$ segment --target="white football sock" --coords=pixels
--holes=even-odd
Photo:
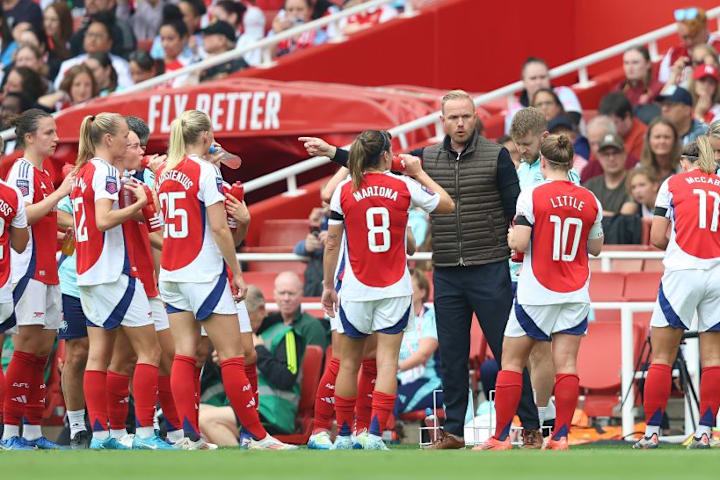
[[[12,425],[4,424],[4,428],[2,438],[2,440],[7,440],[14,436],[19,436],[19,426],[16,425]]]
[[[68,422],[70,426],[70,435],[72,439],[78,432],[82,431],[86,431],[85,416],[85,409],[73,411],[66,411],[68,418]]]
[[[42,431],[40,425],[35,425],[23,424],[23,438],[30,441],[38,439],[42,436]]]

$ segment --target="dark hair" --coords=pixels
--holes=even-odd
[[[173,20],[164,20],[160,26],[161,28],[165,26],[169,26],[175,30],[180,37],[188,37],[189,33],[188,29],[185,23],[181,20],[171,19]]]
[[[8,74],[8,76],[13,71],[17,72],[22,78],[23,91],[35,101],[41,96],[46,93],[47,88],[43,81],[42,77],[35,71],[27,67],[13,67]]]
[[[544,138],[541,144],[540,150],[542,155],[545,159],[553,168],[563,170],[568,170],[572,167],[574,156],[574,151],[572,143],[567,136],[560,134],[552,134]]]
[[[99,23],[105,26],[109,38],[113,41],[112,31],[116,21],[114,13],[110,11],[100,11],[95,14],[91,16],[89,21],[87,25],[88,27],[94,23]]]
[[[162,14],[162,22],[173,20],[181,20],[182,22],[183,17],[182,12],[176,4],[167,4],[163,7]]]
[[[313,5],[313,0],[305,0],[308,7],[312,9],[311,19],[313,20],[318,19],[324,16],[328,9],[334,4],[326,0],[315,0]]]
[[[3,100],[6,98],[17,98],[20,103],[20,112],[23,112],[31,108],[34,104],[33,100],[29,96],[23,92],[10,92],[3,96]]]
[[[610,116],[613,115],[623,119],[629,114],[632,119],[633,115],[633,107],[626,95],[621,92],[611,92],[604,96],[599,105],[598,110],[598,114]]]
[[[110,67],[110,84],[108,87],[108,93],[114,92],[117,88],[118,84],[118,76],[116,70],[112,64],[112,60],[107,52],[97,52],[88,55],[88,59],[92,59],[96,60],[100,64],[102,68]]]
[[[521,72],[524,73],[525,68],[530,64],[537,63],[541,64],[547,68],[548,68],[547,62],[544,60],[538,57],[531,56],[527,58],[523,64]]]
[[[148,141],[150,133],[149,127],[145,121],[141,118],[136,116],[131,115],[125,117],[129,129],[135,133],[138,137],[141,145],[146,145]]]
[[[149,71],[155,67],[155,74],[158,75],[164,73],[164,61],[161,59],[153,59],[149,52],[141,50],[131,52],[129,58],[129,62],[135,62],[141,69],[145,71]]]
[[[12,32],[8,24],[7,19],[4,13],[4,10],[0,2],[0,38],[5,39],[12,39]],[[2,49],[0,49],[0,53],[4,52],[13,42],[7,41],[3,41],[2,45]]]
[[[52,50],[58,58],[62,60],[67,59],[70,55],[66,45],[73,33],[73,20],[71,11],[66,1],[57,1],[45,7],[47,9],[53,9],[59,20],[59,29],[58,38],[49,39],[47,40],[52,41]]]
[[[243,16],[247,9],[247,8],[243,3],[230,0],[221,0],[217,2],[216,1],[215,6],[223,9],[229,14],[235,14],[237,17],[237,23],[233,25],[236,29],[238,25],[242,23]]]
[[[379,165],[383,153],[391,150],[391,139],[388,132],[379,130],[365,130],[356,139],[350,147],[348,162],[348,166],[352,179],[354,189],[359,189],[363,183],[365,169],[376,167]]]
[[[422,302],[424,303],[428,301],[431,289],[429,280],[425,274],[420,270],[416,269],[411,273],[411,278],[416,281],[417,285],[420,290],[424,290],[424,294],[422,298]]]
[[[89,75],[92,87],[92,98],[97,97],[99,88],[92,72],[86,64],[77,64],[72,67],[66,72],[58,89],[65,91],[70,97],[72,84],[76,76],[82,73]],[[72,97],[70,101],[73,101]]]
[[[205,5],[201,0],[181,0],[177,3],[186,3],[191,6],[196,17],[200,17],[208,12]]]
[[[16,117],[14,121],[17,145],[20,149],[24,147],[24,136],[27,134],[33,134],[37,131],[40,119],[43,118],[52,118],[51,114],[43,110],[36,108],[32,108],[25,111]]]
[[[536,91],[531,100],[531,106],[534,106],[537,95],[541,93],[545,93],[551,95],[556,105],[558,105],[561,109],[562,113],[564,113],[564,108],[558,96],[552,88],[541,88]]]

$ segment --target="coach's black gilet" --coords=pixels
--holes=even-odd
[[[455,212],[451,214],[431,214],[433,264],[438,267],[471,266],[507,260],[510,252],[507,243],[507,224],[497,183],[497,170],[498,156],[502,147],[475,133],[461,154],[452,150],[449,135],[439,144],[423,149],[423,168],[433,180],[443,187],[455,202]]]

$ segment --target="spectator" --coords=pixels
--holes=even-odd
[[[541,88],[552,88],[557,95],[565,111],[569,116],[575,125],[579,125],[582,118],[582,109],[577,97],[571,88],[562,86],[556,87],[551,86],[547,64],[544,60],[534,57],[530,57],[525,62],[522,69],[522,79],[524,87],[517,101],[508,109],[505,119],[505,132],[509,133],[512,120],[515,113],[524,107],[528,107],[537,90]]]
[[[10,64],[16,45],[12,37],[12,31],[5,18],[2,3],[0,3],[0,66],[5,66]]]
[[[599,143],[608,133],[617,134],[617,129],[614,122],[610,117],[603,115],[597,115],[590,120],[587,125],[587,136],[589,143],[591,156],[588,163],[582,171],[581,180],[583,184],[590,179],[603,173],[602,168],[597,159],[597,154]],[[640,159],[628,154],[626,162],[626,169],[629,170],[635,167]]]
[[[21,67],[26,67],[36,72],[43,80],[46,90],[49,88],[49,83],[47,80],[47,66],[42,51],[37,47],[31,44],[20,44],[15,55],[14,66]]]
[[[512,161],[516,169],[520,166],[521,158],[517,146],[509,135],[504,135],[498,139],[497,143],[498,143],[508,150]]]
[[[310,21],[313,11],[312,0],[286,0],[284,9],[279,11],[273,24],[273,30],[267,35],[271,36],[275,33],[279,33],[292,27],[306,23]],[[304,49],[315,45],[324,43],[328,38],[327,32],[323,29],[312,29],[288,39],[282,41],[277,44],[275,53],[278,57],[295,51]]]
[[[424,306],[428,301],[430,293],[430,284],[428,278],[423,272],[417,270],[412,273],[413,294],[412,299],[412,318],[403,336],[399,354],[397,400],[394,409],[394,414],[397,419],[400,414],[416,410],[423,410],[434,407],[433,390],[442,390],[442,385],[437,368],[435,357],[438,346],[437,333],[434,310],[432,306]],[[438,406],[442,405],[442,393],[435,398]]]
[[[191,51],[188,47],[188,43],[190,36],[185,23],[179,20],[165,20],[161,26],[159,32],[164,53],[165,51],[164,66],[165,72],[170,72],[182,69],[186,66],[199,60],[196,56],[187,56]],[[194,75],[185,74],[177,77],[170,81],[168,86],[177,87],[190,83]]]
[[[85,52],[64,61],[61,65],[57,76],[54,81],[55,88],[58,89],[66,73],[71,67],[84,62],[89,54],[100,52],[109,53],[111,58],[113,67],[116,71],[118,76],[118,86],[125,88],[133,84],[132,78],[127,60],[111,53],[114,42],[112,35],[113,15],[108,12],[99,12],[91,17],[83,35],[83,48]]]
[[[26,32],[32,32],[32,26],[26,22],[21,22],[8,31],[7,33],[3,32],[4,36],[2,38],[2,54],[0,58],[0,64],[2,67],[6,67],[10,66],[13,60],[14,54],[18,47],[19,43],[21,43]],[[0,14],[0,18],[3,22],[3,30],[6,25],[5,20]]]
[[[177,5],[172,3],[164,5],[163,12],[161,26],[167,22],[176,20],[185,23],[182,11],[180,9]],[[162,45],[162,41],[158,28],[158,32],[153,42],[150,52],[151,56],[156,59],[164,59],[166,54]],[[195,52],[186,44],[183,56],[189,58],[199,58]],[[187,25],[185,25],[186,29],[187,31]]]
[[[339,30],[346,35],[350,35],[356,32],[368,29],[375,25],[386,22],[398,16],[398,12],[396,8],[391,5],[387,4],[371,8],[364,12],[354,14],[339,21]],[[361,4],[363,0],[350,0],[343,5],[343,10]]]
[[[263,318],[265,303],[262,293],[257,287],[250,284],[245,302],[249,313],[257,357],[259,401],[258,410],[261,421],[270,434],[287,434],[295,432],[295,424],[301,389],[301,377],[300,373],[306,345],[294,325],[286,325],[279,319]],[[220,446],[237,446],[239,436],[237,419],[231,407],[202,404],[200,408],[200,428],[210,441]]]
[[[550,88],[540,88],[533,94],[531,105],[540,111],[545,117],[548,122],[559,115],[564,115],[565,113],[564,109],[557,94]]]
[[[130,56],[130,70],[133,81],[136,84],[162,74],[164,71],[164,64],[162,60],[153,59],[149,53],[145,51],[135,51]]]
[[[24,111],[32,108],[33,103],[28,96],[21,92],[9,92],[3,96],[0,106],[0,132],[13,127],[16,118]],[[0,156],[11,153],[15,150],[16,144],[16,140],[12,139],[5,142],[4,146],[0,151]]]
[[[623,56],[623,68],[625,75],[625,79],[621,81],[617,88],[625,94],[633,107],[650,103],[654,100],[661,91],[663,87],[663,83],[658,81],[654,76],[653,71],[653,64],[649,52],[645,46],[635,46],[627,50]]]
[[[716,163],[720,166],[720,119],[710,124],[708,128],[707,135],[709,139],[711,146],[713,149]]]
[[[42,77],[38,73],[31,69],[26,67],[20,67],[16,66],[11,68],[7,76],[7,79],[3,88],[3,94],[14,92],[24,93],[32,99],[33,103],[37,102],[38,98],[46,92],[47,88],[43,81]]]
[[[664,84],[670,83],[672,71],[676,73],[676,80],[671,84],[680,84],[691,73],[687,71],[691,63],[690,53],[695,46],[703,44],[712,45],[717,51],[720,46],[720,38],[708,33],[706,12],[702,9],[695,7],[674,10],[674,17],[677,23],[678,33],[682,43],[669,49],[659,65],[658,80]]]
[[[621,137],[617,134],[608,134],[599,142],[597,156],[603,170],[603,175],[595,177],[587,181],[583,186],[589,189],[596,195],[603,207],[603,216],[612,217],[618,214],[629,215],[636,213],[636,205],[631,201],[626,188],[626,179],[627,171],[625,164],[627,154]]]
[[[203,30],[203,48],[210,58],[222,54],[235,48],[236,38],[236,34],[234,28],[227,22],[218,20]],[[205,81],[223,78],[233,73],[248,67],[243,57],[239,57],[234,59],[207,69],[201,72],[200,77],[200,81]]]
[[[644,167],[654,170],[660,183],[673,174],[681,172],[680,160],[682,144],[678,136],[677,130],[671,121],[662,117],[658,117],[649,124],[647,130],[640,163]]]
[[[51,110],[58,111],[76,105],[83,103],[99,95],[98,89],[96,81],[92,71],[84,64],[79,64],[70,68],[64,77],[58,91],[41,97],[38,103],[44,107]]]
[[[612,92],[604,96],[598,107],[598,113],[610,117],[614,123],[618,134],[622,137],[627,153],[635,158],[639,158],[642,152],[642,148],[644,136],[647,129],[646,125],[634,117],[632,104],[626,96],[621,92]]]
[[[214,19],[228,22],[237,31],[241,32],[236,44],[236,48],[243,48],[260,40],[265,36],[265,16],[262,10],[252,5],[247,5],[243,3],[230,0],[220,0],[210,8]],[[243,58],[248,65],[255,66],[260,64],[262,60],[262,53],[261,49],[255,49],[245,54]]]
[[[48,42],[48,68],[47,77],[51,80],[56,77],[62,62],[70,57],[69,45],[69,41],[72,34],[73,22],[72,15],[67,3],[63,1],[57,1],[47,6],[44,11],[43,16],[44,31]]]
[[[303,282],[295,272],[286,271],[278,274],[275,280],[274,297],[279,311],[268,315],[265,321],[272,323],[281,320],[284,324],[293,326],[305,341],[306,345],[318,345],[325,349],[328,343],[328,333],[319,319],[301,311],[301,305],[303,289]]]
[[[643,219],[652,219],[654,215],[654,209],[656,197],[660,186],[656,174],[653,170],[643,167],[631,169],[627,175],[626,185],[628,193],[632,199],[639,207],[638,211]]]
[[[118,16],[129,21],[136,39],[145,41],[154,39],[158,31],[163,19],[163,9],[169,0],[144,0],[139,2],[134,2],[134,13],[130,15],[130,2],[125,1],[121,1],[118,7]]]
[[[188,41],[188,46],[195,56],[201,59],[205,58],[206,54],[202,48],[202,42],[201,25],[202,17],[206,14],[207,10],[202,0],[180,0],[177,4],[182,14],[182,18],[187,28],[189,34]]]
[[[718,82],[720,79],[720,70],[714,65],[704,64],[696,67],[694,71],[688,87],[693,99],[695,105],[694,112],[694,118],[699,121],[707,124],[711,123],[720,117],[720,88],[718,88]]]
[[[43,16],[39,5],[31,0],[3,0],[3,22],[7,22],[8,27],[11,32],[17,25],[28,22],[34,31],[39,33],[43,31]]]
[[[704,134],[707,129],[707,125],[703,122],[693,117],[693,99],[690,93],[685,89],[681,87],[675,87],[672,93],[659,97],[662,108],[662,115],[670,121],[675,127],[681,140],[682,146],[697,139],[697,137]]]
[[[327,215],[325,209],[321,208],[314,208],[309,216],[310,230],[305,239],[297,243],[294,249],[295,254],[308,257],[306,264],[306,269],[304,274],[305,282],[303,289],[303,296],[308,297],[319,297],[322,293],[323,271],[323,258],[325,243],[327,236]]]
[[[102,13],[108,18],[109,32],[109,36],[112,41],[112,50],[107,52],[126,59],[131,52],[136,50],[136,40],[132,28],[127,19],[116,15],[116,0],[85,0],[85,9],[86,17],[81,27],[71,36],[70,41],[71,55],[77,56],[83,53],[93,53],[87,50],[84,37],[94,19],[98,14]]]
[[[84,63],[91,71],[94,77],[98,96],[102,97],[114,92],[117,88],[117,73],[113,67],[108,53],[98,52],[87,55],[88,57]]]
[[[548,124],[547,131],[551,134],[558,134],[566,136],[573,144],[581,144],[585,147],[585,151],[589,152],[589,144],[587,139],[577,133],[576,128],[570,119],[566,115],[562,114],[552,119]],[[578,151],[574,149],[574,154],[572,168],[571,170],[578,174],[577,180],[579,184],[579,176],[588,163],[587,159],[578,153]]]

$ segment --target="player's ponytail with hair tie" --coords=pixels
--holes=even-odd
[[[185,156],[185,143],[183,135],[183,123],[182,116],[172,121],[170,131],[167,166],[168,170],[175,168],[178,164]]]
[[[715,174],[717,170],[718,166],[715,161],[714,156],[714,151],[707,135],[703,135],[698,137],[696,141],[699,153],[697,161],[695,163],[700,170],[707,174]]]
[[[81,124],[79,137],[78,150],[78,155],[76,161],[74,172],[76,172],[95,155],[95,147],[92,140],[91,132],[92,124],[95,119],[95,114],[84,118]]]

